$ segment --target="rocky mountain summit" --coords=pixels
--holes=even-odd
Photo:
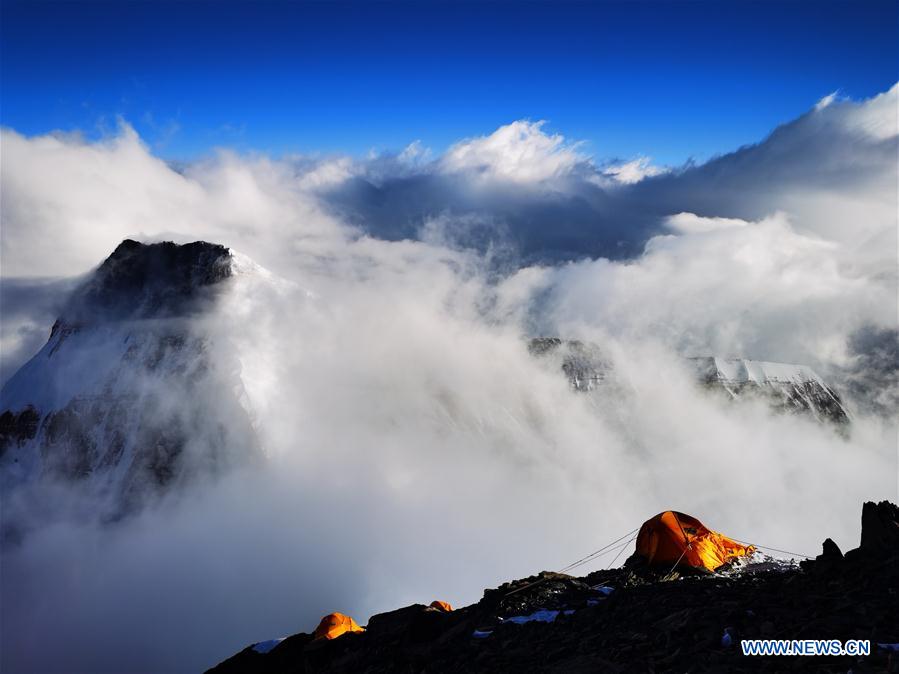
[[[252,645],[209,670],[209,674],[347,672],[623,672],[898,672],[899,664],[899,507],[889,502],[863,504],[861,545],[843,555],[830,539],[824,542],[822,555],[798,564],[778,562],[762,556],[711,575],[683,575],[678,571],[645,569],[633,558],[617,569],[595,572],[581,578],[548,571],[485,591],[479,603],[449,612],[418,604],[370,617],[365,632],[344,634],[334,640],[316,640],[311,632]],[[872,652],[866,656],[748,656],[741,653],[741,639],[870,639]]]
[[[74,291],[52,329],[47,344],[4,385],[0,397],[0,477],[5,495],[23,486],[52,483],[80,483],[103,503],[101,516],[114,518],[131,511],[174,483],[222,470],[227,464],[244,459],[256,445],[250,419],[240,401],[241,387],[237,366],[216,345],[216,339],[195,319],[207,313],[232,273],[231,254],[225,247],[204,242],[143,244],[127,239]],[[15,521],[15,516],[6,516],[4,527]]]
[[[226,247],[201,241],[180,245],[170,242],[145,244],[126,238],[72,295],[59,322],[69,329],[105,323],[144,319],[178,317],[202,311],[202,302],[211,300],[208,290],[232,275],[231,253]]]

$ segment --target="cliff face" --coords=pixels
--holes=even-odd
[[[124,240],[72,295],[60,319],[62,327],[94,326],[102,323],[178,317],[202,311],[204,302],[210,299],[210,290],[232,274],[231,253],[225,246],[199,241],[182,245],[167,242],[146,244],[131,240]]]
[[[74,291],[52,329],[47,344],[5,384],[0,395],[0,477],[5,492],[25,486],[51,482],[80,485],[83,491],[99,498],[99,517],[116,518],[137,508],[177,483],[201,474],[213,474],[253,454],[257,448],[249,417],[242,404],[238,366],[215,347],[218,335],[210,334],[197,319],[210,309],[231,273],[231,256],[226,247],[200,242],[180,246],[170,243],[144,245],[127,239]],[[15,517],[5,517],[4,527],[15,526]]]
[[[711,575],[682,577],[678,572],[651,574],[632,564],[579,578],[547,572],[485,591],[480,602],[448,613],[418,604],[371,617],[365,633],[344,635],[332,641],[316,641],[310,632],[252,645],[208,671],[216,674],[314,672],[510,672],[714,672],[803,671],[826,672],[899,672],[893,648],[899,649],[899,518],[899,510],[892,503],[865,503],[860,547],[843,556],[831,541],[825,542],[823,555],[798,565],[778,562],[760,556],[745,565]],[[865,639],[871,641],[871,654],[865,657],[743,656],[740,639]]]

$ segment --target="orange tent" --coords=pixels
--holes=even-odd
[[[645,522],[640,529],[636,541],[636,553],[641,556],[651,565],[674,567],[678,565],[713,571],[735,558],[747,555],[754,551],[754,547],[744,545],[706,527],[698,520],[688,515],[673,511],[665,511]]]
[[[360,627],[351,617],[340,613],[332,613],[323,617],[314,633],[314,640],[326,639],[329,640],[337,638],[347,632],[363,632],[364,628]]]
[[[445,612],[449,612],[453,611],[452,605],[447,602],[439,600],[435,600],[430,603],[429,607]]]

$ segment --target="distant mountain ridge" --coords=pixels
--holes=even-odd
[[[850,416],[839,395],[810,367],[803,365],[710,356],[686,358],[686,362],[694,372],[698,383],[713,392],[721,394],[732,400],[762,399],[777,411],[805,415],[841,426],[850,423]],[[596,390],[613,375],[614,367],[598,345],[555,337],[537,337],[528,342],[529,353],[539,358],[555,358],[574,391],[585,392]]]

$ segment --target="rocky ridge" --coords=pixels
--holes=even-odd
[[[315,641],[311,633],[299,633],[281,640],[254,644],[209,670],[209,674],[320,672],[593,672],[770,672],[793,671],[838,672],[899,672],[899,509],[894,503],[863,504],[861,546],[843,555],[829,538],[821,555],[800,565],[772,563],[764,558],[726,572],[700,576],[648,571],[632,560],[618,569],[595,572],[580,578],[548,571],[485,591],[479,603],[446,613],[418,604],[371,617],[365,633],[347,634],[331,641]],[[870,639],[872,652],[867,656],[743,656],[739,640],[761,638],[784,639]]]

